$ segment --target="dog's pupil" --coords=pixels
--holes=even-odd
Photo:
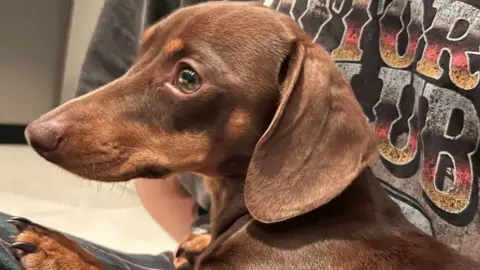
[[[196,86],[198,82],[198,78],[196,74],[193,70],[189,69],[186,69],[182,70],[180,75],[179,78],[179,82],[184,85],[190,88],[194,87]]]

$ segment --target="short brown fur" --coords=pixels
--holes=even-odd
[[[181,39],[177,38],[167,42],[167,43],[164,50],[165,55],[171,55],[179,51],[183,48],[183,43]]]

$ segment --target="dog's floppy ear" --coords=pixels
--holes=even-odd
[[[257,144],[248,170],[245,186],[245,199],[248,210],[256,220],[266,223],[280,222],[308,212],[329,202],[341,193],[378,156],[376,146],[375,137],[350,87],[324,49],[317,45],[300,41],[295,41],[289,55],[280,68],[281,100],[272,122]]]

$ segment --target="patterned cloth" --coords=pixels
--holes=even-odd
[[[111,270],[121,269],[136,270],[167,270],[174,269],[172,264],[173,254],[170,252],[162,253],[158,255],[128,254],[116,251],[75,237],[71,237],[83,247],[90,251],[100,261]],[[5,222],[11,217],[0,212],[0,269],[4,270],[22,270],[10,250],[9,245],[11,244],[12,236],[15,232],[15,227]]]

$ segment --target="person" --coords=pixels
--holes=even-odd
[[[480,247],[479,152],[477,148],[479,137],[480,79],[480,4],[475,0],[265,0],[260,2],[267,6],[288,14],[310,34],[316,42],[325,47],[351,84],[357,98],[363,107],[365,116],[374,128],[379,139],[380,160],[371,167],[393,200],[399,204],[407,218],[420,229],[475,259],[480,260]],[[177,8],[176,1],[158,0],[147,1],[123,0],[106,0],[86,57],[77,94],[82,95],[123,75],[134,60],[142,29]],[[160,180],[135,179],[136,190],[146,209],[164,229],[180,242],[191,229],[205,225],[204,220],[208,216],[209,200],[199,176],[188,174]],[[79,242],[114,269],[118,268],[143,269],[171,269],[171,253],[156,255],[133,255],[121,253],[78,239]],[[14,270],[16,266],[6,250],[0,254],[0,261]],[[6,247],[8,233],[0,227],[1,246]],[[182,0],[179,6],[188,6],[202,1],[194,0]]]

